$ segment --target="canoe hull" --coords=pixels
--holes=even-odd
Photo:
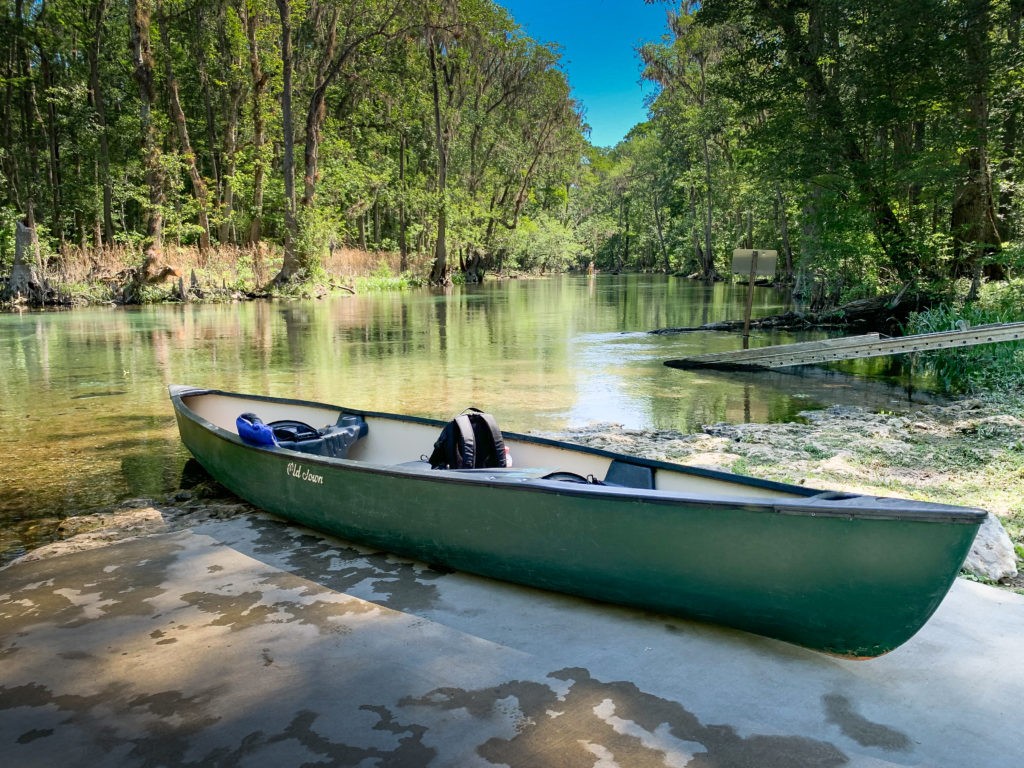
[[[887,652],[909,639],[939,606],[969,550],[982,516],[973,523],[901,519],[898,513],[863,517],[823,507],[819,514],[783,504],[677,498],[570,484],[517,482],[504,476],[409,470],[301,455],[293,451],[254,448],[198,417],[175,398],[176,417],[184,445],[216,480],[254,505],[292,521],[352,541],[430,563],[541,588],[729,626],[843,656],[870,657]]]

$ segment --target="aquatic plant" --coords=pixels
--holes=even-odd
[[[1002,342],[1000,343],[919,353],[914,365],[933,374],[944,389],[952,393],[970,393],[995,390],[1024,391],[1024,342]],[[948,303],[911,315],[905,327],[906,334],[917,334],[953,330],[990,324],[1024,321],[1024,279],[984,287],[977,301],[962,304]]]

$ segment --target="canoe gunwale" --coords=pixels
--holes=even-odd
[[[521,476],[525,469],[509,472],[501,470],[427,470],[399,465],[324,457],[280,447],[260,447],[245,443],[239,436],[208,421],[186,405],[182,398],[206,395],[234,397],[245,400],[321,408],[328,407],[364,417],[403,421],[442,428],[446,422],[434,419],[328,406],[319,402],[255,395],[247,395],[221,390],[172,385],[169,390],[175,411],[222,439],[248,450],[280,455],[284,458],[337,471],[367,473],[401,479],[580,497],[615,499],[619,501],[635,500],[647,504],[711,508],[723,506],[753,512],[794,516],[949,524],[981,525],[987,515],[986,510],[893,498],[846,494],[837,499],[827,491],[737,475],[716,470],[642,458],[538,436],[504,432],[511,439],[619,460],[648,467],[729,482],[741,482],[749,487],[786,491],[803,497],[784,501],[767,497],[761,500],[747,496],[713,495],[705,493],[689,495],[675,491],[638,489],[625,487],[576,483]]]

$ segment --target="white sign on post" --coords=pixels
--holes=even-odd
[[[753,257],[753,253],[757,252],[756,271],[755,277],[771,277],[775,276],[778,254],[776,250],[747,249],[735,249],[733,253],[732,272],[746,276],[750,275]]]
[[[733,253],[732,271],[736,273],[745,274],[748,278],[746,303],[743,332],[743,349],[748,349],[754,285],[756,277],[761,276],[774,277],[777,260],[777,251],[773,250],[747,249],[735,249]]]

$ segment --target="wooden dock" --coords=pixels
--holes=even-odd
[[[969,327],[957,330],[898,337],[887,337],[875,333],[863,335],[700,355],[665,361],[666,366],[685,369],[707,368],[725,370],[765,369],[832,362],[841,360],[902,354],[1003,342],[1024,340],[1024,322]]]

